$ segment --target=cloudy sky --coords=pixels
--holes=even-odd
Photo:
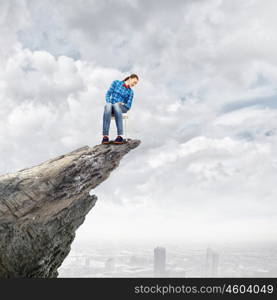
[[[96,205],[88,215],[85,222],[78,230],[75,242],[101,237],[112,240],[138,238],[147,238],[158,242],[171,239],[191,241],[275,240],[277,231],[277,175],[277,96],[277,34],[276,1],[241,0],[116,0],[59,0],[12,0],[0,2],[0,133],[1,175],[31,166],[85,145],[93,146],[101,142],[102,117],[106,92],[113,80],[122,79],[133,72],[140,76],[139,84],[133,88],[135,94],[130,115],[129,130],[131,137],[141,140],[141,145],[126,156],[110,177],[93,191],[99,197]],[[111,123],[111,138],[116,137],[115,124]]]

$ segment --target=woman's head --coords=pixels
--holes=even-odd
[[[126,84],[132,87],[138,83],[139,77],[135,74],[131,74],[131,75],[125,78],[124,80]]]

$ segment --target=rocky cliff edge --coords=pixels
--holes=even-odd
[[[33,167],[21,170],[15,173],[0,176],[0,278],[25,277],[39,277],[46,278],[59,276],[57,270],[70,251],[71,244],[74,239],[76,230],[84,221],[86,215],[95,204],[97,197],[89,194],[89,191],[108,178],[110,174],[118,165],[123,156],[140,144],[140,140],[130,140],[126,143],[121,145],[112,144],[104,145],[100,144],[93,147],[86,146],[66,154],[62,155]]]

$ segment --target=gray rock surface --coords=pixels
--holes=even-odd
[[[84,221],[86,215],[95,204],[97,197],[89,194],[89,191],[108,178],[112,170],[116,168],[124,155],[139,145],[140,140],[130,140],[126,143],[121,145],[110,144],[91,147],[86,146],[33,167],[21,170],[15,173],[0,176],[0,278],[23,277],[40,277],[45,278],[58,276],[57,270],[70,251],[71,244],[74,239],[76,230]]]

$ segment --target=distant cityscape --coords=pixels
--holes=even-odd
[[[170,245],[153,247],[146,244],[131,244],[133,243],[118,244],[98,242],[85,243],[73,245],[71,251],[59,269],[59,277],[169,277],[174,277],[178,278],[193,277],[277,277],[277,244],[267,243],[245,245],[217,245],[215,250],[212,246],[202,247],[174,246]]]

